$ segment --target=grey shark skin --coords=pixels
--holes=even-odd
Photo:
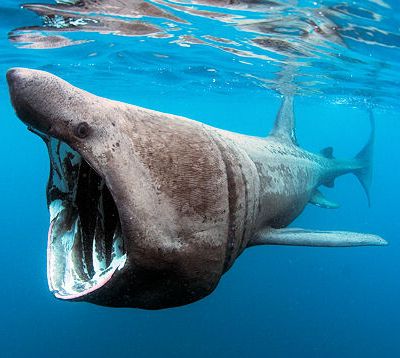
[[[341,232],[323,232],[284,228],[298,216],[309,202],[325,207],[337,207],[317,190],[320,185],[332,186],[335,177],[348,173],[355,173],[367,190],[370,177],[370,161],[373,137],[354,160],[333,159],[331,147],[318,154],[312,154],[300,148],[295,139],[292,98],[288,95],[284,100],[273,130],[268,138],[257,138],[221,130],[192,120],[98,97],[75,87],[54,75],[41,71],[17,68],[7,73],[11,99],[17,114],[28,127],[42,137],[48,146],[51,165],[47,194],[51,220],[48,245],[48,277],[50,289],[61,299],[90,302],[106,306],[157,309],[188,304],[206,296],[213,291],[222,276],[247,247],[263,244],[330,246],[383,245],[385,241],[376,235]]]

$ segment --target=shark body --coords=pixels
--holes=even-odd
[[[371,176],[373,133],[365,146],[353,160],[340,160],[333,157],[331,147],[318,154],[308,152],[297,146],[294,123],[293,97],[285,96],[272,131],[267,138],[252,137],[215,128],[193,120],[101,98],[77,88],[57,77],[45,72],[26,69],[12,69],[7,74],[12,102],[17,114],[28,127],[43,138],[49,150],[51,168],[47,194],[51,221],[48,243],[48,284],[56,297],[67,300],[84,301],[109,306],[156,309],[187,304],[206,296],[214,290],[223,274],[231,267],[237,257],[248,247],[267,244],[321,246],[385,245],[385,241],[378,236],[370,234],[286,228],[302,211],[309,202],[330,209],[338,206],[325,198],[318,189],[321,185],[332,186],[335,178],[348,173],[355,174],[368,194]]]

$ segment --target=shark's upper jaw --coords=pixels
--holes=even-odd
[[[49,287],[56,297],[62,299],[81,299],[105,285],[112,277],[114,273],[124,267],[126,260],[126,254],[119,216],[112,196],[104,180],[87,162],[81,155],[65,143],[52,137],[42,136],[47,144],[50,158],[50,176],[47,189],[47,195],[50,214],[50,227],[48,237],[47,262]]]

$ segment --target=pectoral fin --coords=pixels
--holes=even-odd
[[[327,247],[340,247],[363,246],[378,246],[387,245],[387,242],[382,238],[376,235],[341,231],[317,231],[292,228],[276,229],[268,228],[260,231],[252,237],[248,245],[248,246],[265,245],[279,245],[302,246]]]
[[[319,190],[315,189],[314,193],[310,200],[310,203],[323,208],[334,209],[339,208],[339,204],[336,203],[327,199]]]

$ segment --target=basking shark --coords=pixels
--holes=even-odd
[[[309,153],[298,146],[295,133],[292,96],[285,96],[271,133],[265,138],[252,137],[215,128],[193,120],[102,98],[75,87],[50,73],[17,67],[8,71],[7,75],[12,103],[18,115],[31,131],[42,137],[48,148],[50,160],[50,176],[47,188],[47,197],[51,223],[48,236],[48,280],[50,289],[58,299],[84,301],[106,306],[157,309],[187,304],[205,297],[214,290],[222,276],[246,248],[257,245],[296,245],[338,247],[387,244],[377,235],[337,231],[320,231],[286,228],[303,210],[308,203],[334,209],[337,205],[325,198],[318,188],[323,185],[331,187],[336,177],[349,173],[355,174],[368,194],[371,177],[371,163],[374,129],[365,146],[353,160],[334,159],[331,147],[318,154]]]

